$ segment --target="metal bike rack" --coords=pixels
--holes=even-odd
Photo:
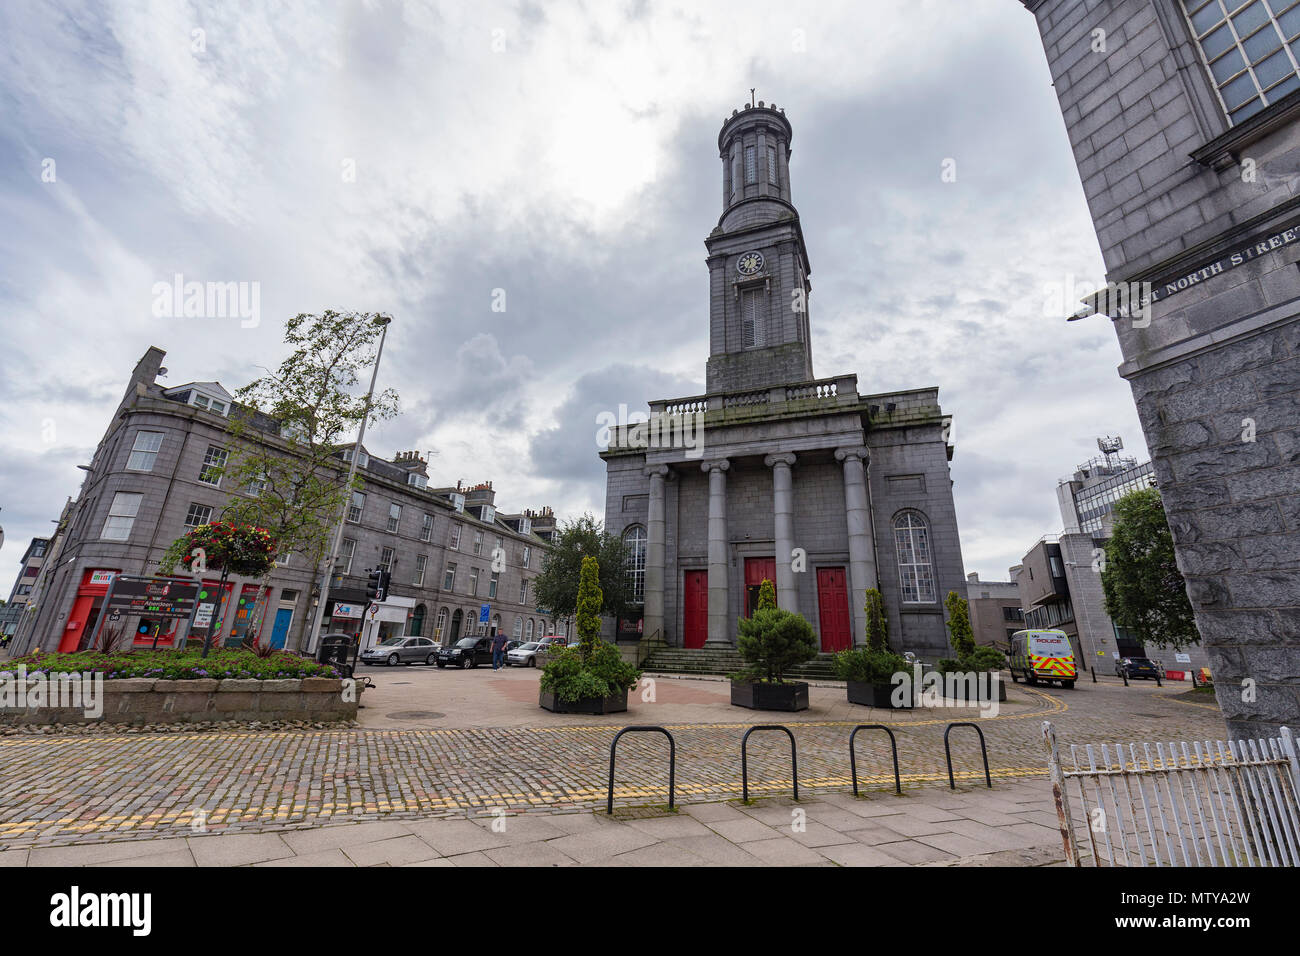
[[[945,751],[950,788],[955,790],[955,784],[950,750],[949,737],[950,732],[953,728],[964,726],[974,728],[979,736],[986,780],[988,788],[992,788],[985,738],[981,728],[977,724],[969,722],[955,722],[947,725],[944,735]]]
[[[616,735],[611,744],[607,802],[607,814],[613,814],[613,798],[616,750],[617,743],[624,734],[631,732],[655,732],[664,734],[667,738],[670,746],[670,756],[669,793],[668,806],[671,810],[674,806],[675,784],[675,741],[672,734],[666,729],[660,726],[648,725],[633,725],[622,729]]]
[[[797,755],[795,739],[790,729],[782,725],[756,725],[749,728],[742,737],[742,798],[744,802],[748,802],[747,747],[748,738],[753,732],[761,730],[779,730],[783,732],[789,737],[791,746],[793,786],[794,799],[798,801]]]
[[[854,740],[858,731],[866,729],[877,729],[885,731],[889,736],[891,744],[896,791],[901,796],[901,780],[899,768],[897,745],[895,735],[890,728],[882,724],[874,724],[872,725],[858,725],[851,731],[849,743],[852,781],[854,796],[858,796],[859,791],[856,768],[856,756],[854,748]]]

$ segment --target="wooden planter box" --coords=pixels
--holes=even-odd
[[[568,713],[597,715],[626,712],[628,708],[627,702],[628,690],[603,698],[596,697],[584,698],[571,702],[561,701],[553,692],[539,691],[539,704],[542,708],[555,713]]]
[[[846,681],[848,703],[888,709],[912,709],[915,701],[909,700],[902,704],[894,704],[893,697],[896,687],[890,683],[877,684],[854,681]]]
[[[759,682],[744,682],[732,681],[731,686],[731,704],[752,709],[782,711],[797,711],[809,709],[809,685],[805,682],[788,682],[781,684],[774,684]]]

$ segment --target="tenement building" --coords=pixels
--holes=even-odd
[[[366,647],[388,636],[408,634],[447,644],[466,635],[502,630],[524,639],[552,632],[555,622],[536,602],[533,584],[556,523],[549,509],[510,514],[497,511],[492,483],[431,489],[425,457],[406,451],[387,461],[349,444],[336,453],[340,484],[354,453],[361,485],[347,505],[340,555],[325,602],[325,632],[361,635]],[[21,629],[14,650],[74,651],[94,641],[104,600],[116,575],[156,575],[165,549],[189,529],[219,518],[231,499],[262,493],[255,484],[236,488],[222,471],[232,451],[228,417],[239,406],[217,381],[167,387],[159,383],[164,352],[151,347],[139,361],[61,526],[58,550],[44,568],[32,626]],[[232,646],[255,636],[279,646],[313,649],[318,635],[306,634],[320,598],[321,569],[301,554],[281,554],[267,581],[232,578],[220,594],[218,573],[204,583],[212,597],[200,606],[190,627],[140,618],[115,621],[126,644],[172,646],[186,636]],[[364,615],[367,572],[382,567],[392,574],[389,596]],[[290,454],[277,422],[257,418],[257,440],[269,448]]]
[[[949,590],[965,593],[949,466],[948,424],[934,387],[879,394],[860,394],[856,374],[816,378],[811,355],[809,254],[791,190],[791,125],[782,109],[760,102],[731,113],[717,136],[722,166],[722,215],[705,242],[708,253],[710,350],[704,394],[649,402],[650,421],[616,428],[602,457],[607,465],[606,529],[624,535],[631,544],[644,615],[636,630],[647,640],[686,649],[735,647],[737,619],[753,612],[762,580],[773,580],[779,606],[800,613],[812,623],[824,653],[863,642],[865,591],[877,587],[883,594],[892,646],[934,659],[949,652],[943,600]]]
[[[1300,268],[1300,4],[1292,0],[1022,0],[1036,20],[1111,284],[1090,306],[1111,316],[1124,358],[1119,372],[1131,385],[1220,704],[1233,734],[1262,736],[1300,718]]]

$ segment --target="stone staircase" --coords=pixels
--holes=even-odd
[[[643,671],[674,674],[725,675],[741,671],[745,665],[739,654],[733,649],[687,649],[672,647],[658,647],[652,651],[642,667]],[[831,654],[820,654],[814,660],[791,669],[788,673],[790,677],[805,680],[836,680]]]

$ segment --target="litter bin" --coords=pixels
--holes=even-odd
[[[344,678],[352,677],[352,665],[351,661],[353,646],[353,639],[348,634],[327,634],[321,638],[316,656],[319,663],[334,666]]]

